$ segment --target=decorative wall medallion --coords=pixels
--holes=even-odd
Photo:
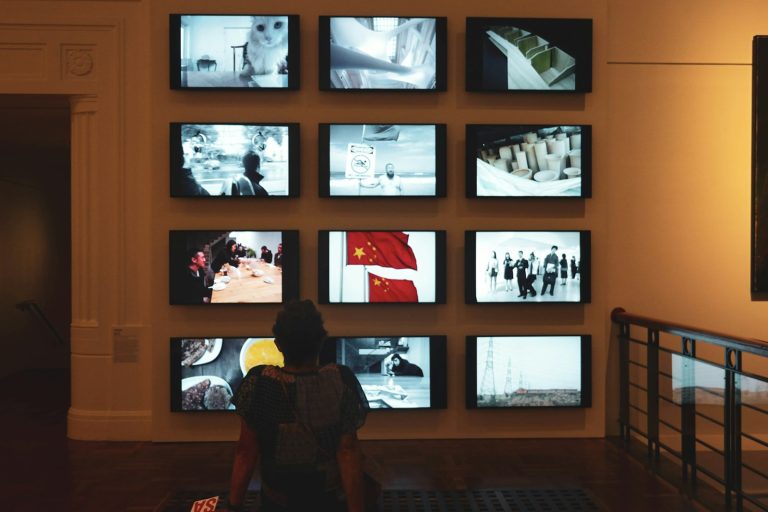
[[[94,66],[94,60],[91,48],[73,48],[64,48],[64,73],[65,77],[84,77],[92,73]]]

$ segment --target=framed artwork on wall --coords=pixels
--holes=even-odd
[[[591,198],[591,139],[592,131],[590,125],[466,125],[466,196],[470,198],[527,198],[532,197],[555,198]]]
[[[753,108],[752,153],[752,170],[751,263],[751,292],[768,297],[768,36],[755,36],[753,40]]]
[[[169,22],[170,52],[170,84],[172,89],[206,89],[275,90],[298,89],[300,68],[299,55],[299,15],[255,14],[171,14]]]
[[[484,18],[469,17],[466,22],[466,90],[478,92],[511,92],[583,93],[592,91],[592,19],[506,18]]]
[[[321,16],[319,20],[319,86],[321,90],[413,91],[444,91],[446,87],[446,30],[447,22],[445,17],[381,17]]]
[[[321,197],[387,198],[404,197],[444,197],[446,184],[445,146],[446,140],[446,126],[442,124],[320,124],[319,129],[319,191]]]

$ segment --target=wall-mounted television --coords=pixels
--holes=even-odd
[[[321,16],[319,20],[319,84],[321,90],[434,91],[443,91],[446,87],[446,17],[381,17]]]
[[[274,343],[274,337],[255,337],[201,338],[186,337],[175,337],[170,339],[170,385],[171,411],[180,412],[223,411],[236,409],[230,401],[250,369],[259,365],[270,365],[283,366],[283,356]]]
[[[347,337],[329,337],[321,352],[321,364],[333,362],[347,366],[354,372],[362,387],[372,409],[441,409],[447,406],[446,381],[446,336],[365,336]]]
[[[569,197],[582,198],[591,197],[591,139],[592,131],[590,125],[466,125],[466,195],[470,198],[503,197]]]
[[[218,230],[176,230],[169,233],[169,285],[170,305],[271,304],[282,303],[298,298],[298,231],[292,230]]]
[[[467,304],[488,303],[587,303],[591,301],[590,270],[590,245],[591,237],[589,231],[573,231],[554,230],[546,231],[465,231],[465,298]]]
[[[298,89],[300,81],[299,15],[269,14],[252,14],[171,14],[169,31],[170,41],[170,83],[172,89],[222,89],[265,90]]]
[[[319,129],[319,185],[321,197],[444,197],[446,181],[445,154],[446,128],[444,124],[320,124]]]
[[[251,198],[274,197],[297,197],[299,193],[299,125],[295,123],[269,124],[206,123],[170,123],[170,197],[242,197]]]
[[[320,231],[318,245],[318,301],[323,304],[376,303],[401,304],[437,304],[445,302],[445,231]]]
[[[545,92],[590,92],[592,87],[592,19],[505,18],[471,17],[466,20],[466,91]]]
[[[467,336],[466,341],[466,406],[473,409],[540,408],[566,407],[581,408],[591,406],[591,335],[533,335],[529,336]]]

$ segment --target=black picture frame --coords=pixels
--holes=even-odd
[[[338,357],[337,344],[345,340],[349,340],[353,342],[365,340],[388,340],[406,338],[429,338],[429,390],[430,405],[421,407],[390,407],[372,408],[371,411],[380,411],[384,412],[397,411],[430,410],[447,408],[447,337],[443,335],[412,335],[388,335],[338,336],[330,337],[325,341],[320,354],[320,364],[334,363],[347,365],[355,372],[355,365],[350,365],[350,361],[340,361]],[[387,382],[382,374],[380,382],[360,379],[362,385],[374,385],[379,384],[397,393],[398,380],[402,378],[396,375],[392,382]],[[378,390],[374,389],[366,393],[375,395],[381,391],[381,396],[385,397],[388,393],[388,389]],[[363,391],[368,391],[365,386]]]
[[[425,93],[445,91],[447,82],[447,18],[431,16],[353,16],[345,15],[329,16],[319,16],[319,56],[319,87],[322,91],[409,92],[420,92]],[[420,69],[415,65],[410,67],[394,62],[386,54],[385,43],[378,45],[382,51],[363,52],[360,48],[366,44],[356,39],[365,38],[366,30],[371,34],[383,34],[385,31],[374,31],[362,25],[362,20],[372,25],[374,19],[380,20],[391,19],[397,25],[392,29],[394,33],[410,23],[416,23],[415,28],[420,30],[419,21],[434,22],[434,26],[429,26],[423,29],[428,34],[434,29],[434,47],[431,51],[419,50],[415,58],[426,62],[426,66],[434,65],[434,69]],[[353,27],[353,41],[346,40],[341,41],[338,36],[333,36],[334,29],[331,25],[334,19],[349,21],[357,20],[361,27]],[[333,68],[341,70],[332,77]],[[344,70],[353,70],[352,76]],[[382,76],[386,72],[392,73],[388,76]],[[332,37],[336,37],[337,41],[332,42]],[[404,77],[399,80],[397,75]]]
[[[751,210],[751,264],[750,281],[752,298],[758,300],[768,300],[768,36],[754,36],[753,41],[752,93],[752,174],[751,187],[752,191]]]
[[[468,17],[466,21],[466,90],[474,92],[537,93],[581,93],[592,92],[592,42],[593,24],[591,19],[478,17]]]
[[[300,123],[280,122],[252,122],[244,123],[222,122],[173,122],[169,124],[170,165],[169,172],[170,182],[169,189],[171,198],[270,200],[300,197]],[[222,162],[222,148],[210,141],[212,132],[229,127],[242,127],[243,132],[263,129],[264,135],[254,135],[249,138],[245,133],[234,137],[237,146],[242,146],[241,154],[229,154],[224,157],[229,161]],[[244,167],[243,155],[249,151],[260,156],[259,173],[265,177],[257,185],[270,195],[263,196],[250,189],[240,191]],[[269,154],[270,141],[276,137],[287,139],[287,162],[273,162]],[[221,172],[224,166],[237,168],[237,174]],[[194,137],[189,137],[190,132],[202,132]],[[195,155],[201,155],[199,161],[195,162]],[[274,180],[272,174],[280,178]],[[270,185],[275,182],[276,188]]]
[[[484,199],[556,198],[569,199],[583,199],[592,197],[592,125],[529,124],[467,124],[466,129],[466,197]],[[551,159],[560,153],[553,154],[553,143],[565,145],[565,154],[556,161],[558,174],[550,173],[558,183],[549,185],[537,181],[537,176],[545,177],[538,172],[550,169],[550,162],[540,162],[542,153]],[[569,178],[574,168],[578,168],[578,186],[569,186]],[[578,152],[571,146],[576,140],[578,134]],[[524,159],[527,168],[521,170],[518,165]],[[554,138],[564,136],[563,142],[559,142]]]
[[[299,230],[244,228],[246,229],[220,229],[174,230],[169,231],[169,305],[189,305],[199,307],[249,306],[282,304],[299,298]],[[219,302],[214,300],[213,293],[220,291],[209,287],[222,280],[218,277],[214,278],[218,272],[216,260],[224,251],[230,239],[234,239],[231,233],[258,234],[270,240],[278,240],[275,234],[280,234],[278,242],[283,245],[283,254],[280,265],[257,263],[255,268],[242,270],[231,276],[225,276],[234,279],[259,279],[270,285],[265,279],[277,272],[275,267],[280,266],[281,293],[279,301],[268,300],[247,302],[233,301]],[[210,291],[207,301],[199,296],[199,289],[190,287],[186,269],[189,260],[188,253],[194,249],[203,252],[206,259],[205,284]],[[261,247],[248,245],[254,252],[249,258],[257,259],[260,254],[255,251]],[[267,246],[272,253],[270,257],[273,261],[276,248]],[[208,254],[204,247],[209,245]]]
[[[319,196],[326,198],[388,199],[401,199],[421,197],[446,197],[446,124],[414,123],[376,124],[370,123],[321,123],[318,128],[318,146]],[[428,156],[432,157],[430,163],[434,170],[434,178],[433,193],[418,192],[428,187],[418,182],[423,181],[419,173],[398,174],[398,179],[402,179],[402,195],[387,195],[381,192],[376,176],[364,179],[354,178],[359,184],[356,188],[349,189],[345,180],[337,180],[336,185],[332,181],[332,169],[344,163],[331,146],[347,143],[352,147],[352,140],[334,141],[332,135],[334,128],[359,128],[362,137],[354,144],[364,150],[369,147],[376,151],[375,170],[381,177],[385,168],[381,155],[382,150],[388,155],[384,162],[392,162],[396,170],[407,169],[409,162],[414,161],[413,151],[417,150],[416,145],[424,145],[424,136],[413,135],[408,143],[407,150],[399,145],[404,132],[411,130],[418,130],[424,127],[430,127],[434,129],[433,149]],[[363,164],[371,162],[367,155],[362,155]],[[364,187],[360,184],[369,180],[374,186]],[[369,126],[371,131],[370,140],[364,140]],[[389,140],[395,136],[397,142]],[[413,182],[414,186],[409,186],[409,181]],[[408,190],[418,190],[414,194]],[[419,160],[424,155],[418,155]]]
[[[300,16],[295,14],[271,13],[256,13],[223,14],[219,13],[174,13],[169,15],[169,74],[170,88],[176,90],[214,90],[267,91],[298,90],[300,86]],[[251,75],[247,77],[241,74],[246,68],[245,56],[248,52],[248,47],[244,47],[245,41],[240,45],[227,44],[228,33],[237,28],[243,31],[252,21],[244,19],[254,16],[276,18],[282,18],[281,23],[287,21],[287,53],[284,64],[275,64],[276,72]],[[193,55],[191,47],[196,34],[186,34],[182,27],[193,22],[221,23],[218,34],[204,36],[214,40],[215,50],[196,50]],[[227,26],[223,23],[234,18],[241,18],[239,27]],[[266,50],[270,55],[262,61],[271,63],[275,61],[273,47]],[[223,67],[229,67],[230,55],[232,59],[232,70],[225,74]],[[234,43],[239,41],[229,40]]]
[[[465,303],[470,304],[535,304],[539,305],[552,304],[586,304],[591,302],[591,232],[584,230],[478,230],[465,232]],[[517,269],[512,270],[513,282],[510,290],[503,290],[505,277],[504,253],[508,251],[513,262],[517,259],[519,250],[523,250],[523,258],[528,259],[532,249],[538,260],[538,270],[535,281],[529,282],[528,289],[533,288],[536,293],[528,292],[524,297],[517,282]],[[556,275],[554,280],[545,280],[546,258],[553,245],[559,247],[556,252],[559,261],[561,253],[566,252],[568,276],[565,281],[561,280],[561,267],[555,267]],[[578,241],[577,280],[571,279],[570,257],[574,255],[564,248],[565,241],[573,246]],[[478,261],[478,253],[483,252],[482,258],[490,254],[487,250],[496,253],[497,268],[495,277],[495,288],[489,274],[489,260]],[[578,296],[574,297],[577,282]],[[549,291],[550,295],[546,297],[545,291]]]
[[[578,409],[592,407],[592,390],[591,335],[579,334],[537,335],[474,335],[466,337],[465,364],[465,404],[467,409],[499,410],[508,409]],[[512,362],[511,357],[507,362],[505,388],[509,386],[511,377],[512,389],[505,389],[500,393],[494,393],[497,398],[486,404],[479,404],[483,382],[478,380],[478,364],[478,339],[494,339],[505,343],[528,342],[531,349],[524,355],[532,357],[539,346],[555,340],[573,339],[574,344],[578,339],[579,362],[578,367],[580,388],[578,402],[572,399],[573,393],[566,390],[549,388],[549,393],[531,389],[531,385],[526,383],[526,376],[521,372],[516,375],[510,369]],[[560,365],[570,362],[563,359],[563,354],[552,349],[551,354],[551,362]],[[483,371],[495,371],[495,356],[490,362],[486,359]],[[550,373],[544,375],[544,380],[549,375],[557,379],[560,372],[550,368]]]

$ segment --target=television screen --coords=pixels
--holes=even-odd
[[[171,160],[170,177],[170,192],[172,197],[295,197],[299,195],[299,124],[294,124],[170,123]]]
[[[446,18],[426,17],[375,17],[321,16],[319,28],[319,65],[321,90],[340,90],[443,91],[446,85]]]
[[[319,303],[445,303],[445,231],[320,231],[318,248],[319,254]]]
[[[170,14],[170,75],[171,89],[299,89],[299,15],[257,14],[253,15],[207,14]]]
[[[319,129],[319,151],[320,197],[445,197],[445,125],[398,124],[394,125],[366,124],[320,124]]]
[[[354,372],[362,387],[372,409],[390,409],[445,408],[447,403],[446,392],[446,336],[371,336],[369,337],[333,337],[328,339],[321,354],[321,363],[333,362],[347,366]]]
[[[282,303],[298,297],[298,231],[171,231],[169,237],[169,256],[170,304],[178,305],[187,304],[227,304]]]
[[[283,366],[283,359],[274,342],[274,338],[267,337],[195,338],[187,338],[176,337],[170,339],[170,361],[171,411],[208,411],[235,410],[231,398],[250,369],[259,365],[272,365]]]
[[[466,340],[466,404],[468,408],[587,407],[591,405],[591,335],[562,335],[538,336],[468,336]]]
[[[465,291],[467,303],[528,303],[532,302],[575,303],[589,303],[591,298],[590,277],[590,231],[467,231],[465,235],[466,259],[466,284]]]
[[[590,92],[592,84],[592,19],[476,18],[467,18],[466,33],[466,89],[470,91]]]
[[[591,197],[591,125],[466,125],[466,177],[467,197],[575,197],[580,198]]]

